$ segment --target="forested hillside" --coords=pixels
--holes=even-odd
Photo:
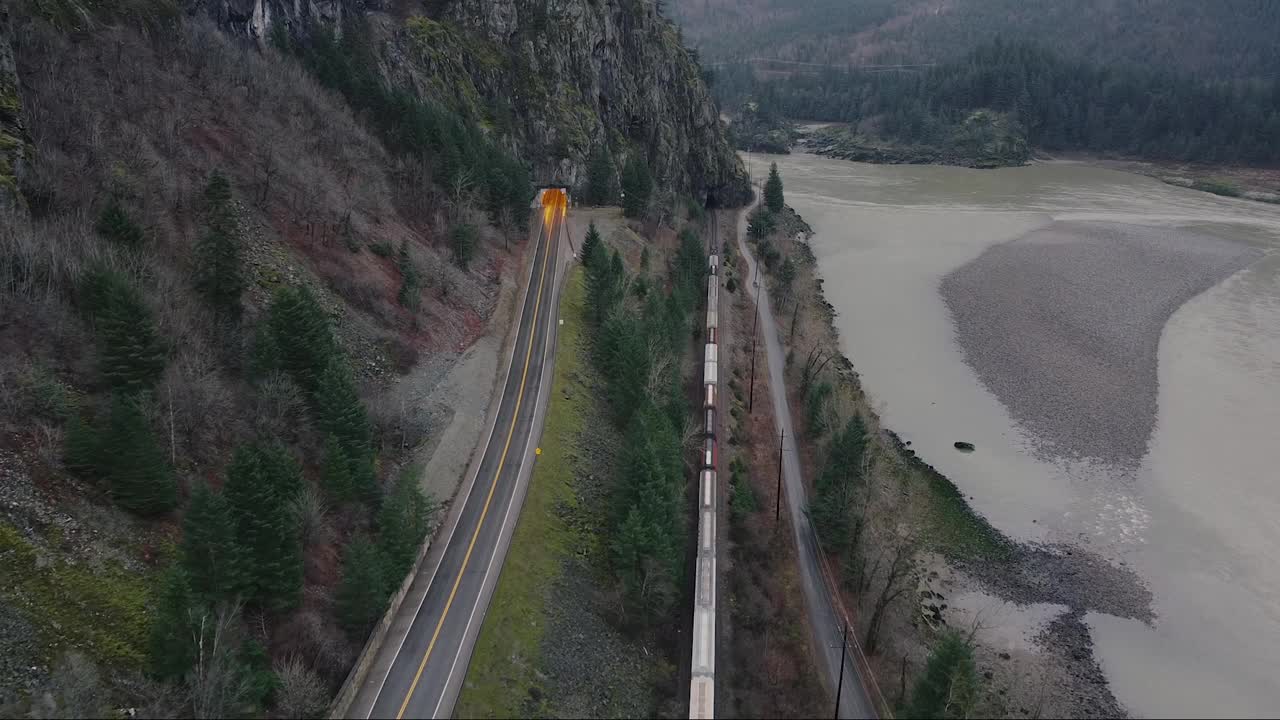
[[[1186,75],[1135,66],[1109,67],[1067,58],[1034,45],[997,40],[968,54],[963,59],[917,72],[888,73],[831,71],[794,77],[785,82],[760,81],[746,66],[731,67],[720,75],[716,89],[727,105],[734,106],[749,97],[768,114],[800,119],[851,123],[859,134],[906,144],[957,148],[958,153],[973,158],[973,148],[987,148],[992,132],[1046,150],[1085,150],[1137,155],[1151,158],[1209,162],[1266,163],[1280,161],[1280,80],[1249,82],[1205,82]],[[1013,153],[1016,143],[1005,143],[1009,151],[998,153],[1010,163],[1025,160],[1025,150]],[[858,143],[844,142],[846,151]]]
[[[434,394],[487,336],[499,346],[521,268],[534,182],[578,183],[588,154],[607,145],[605,175],[631,166],[653,193],[629,194],[630,211],[647,222],[669,216],[692,196],[733,201],[746,187],[696,68],[652,3],[459,2],[451,4],[365,0],[225,2],[150,0],[20,0],[0,5],[0,716],[97,717],[135,711],[143,717],[321,716],[431,529],[437,501],[421,468],[456,411]]]
[[[786,0],[674,0],[672,13],[681,24],[687,39],[708,59],[717,61],[753,57],[774,57],[806,62],[845,65],[943,62],[956,59],[999,36],[1034,42],[1072,57],[1086,57],[1101,65],[1136,63],[1215,79],[1272,77],[1280,61],[1280,4],[1265,0],[1232,0],[1228,2],[1205,2],[1201,0],[1038,0],[881,0],[793,2]]]

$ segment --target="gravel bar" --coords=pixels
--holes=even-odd
[[[968,364],[1022,426],[1036,438],[1039,453],[1075,459],[1094,458],[1126,468],[1138,467],[1157,419],[1157,346],[1166,321],[1179,306],[1250,263],[1261,254],[1257,249],[1186,229],[1094,222],[1059,221],[991,249],[944,277],[939,290],[952,315],[958,343]]]

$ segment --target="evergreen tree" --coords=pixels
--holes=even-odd
[[[103,208],[96,225],[96,230],[100,236],[116,244],[126,247],[135,248],[141,245],[144,238],[144,232],[132,219],[116,198],[112,196]]]
[[[768,211],[766,207],[759,207],[749,215],[748,222],[748,235],[753,239],[759,241],[773,234],[776,229],[776,219],[774,215]]]
[[[428,530],[433,512],[432,504],[417,486],[418,468],[410,465],[401,472],[391,493],[384,503],[378,517],[379,539],[378,545],[385,573],[386,587],[391,588],[398,586],[411,567],[420,546]]]
[[[614,185],[614,169],[612,160],[609,153],[607,144],[601,143],[592,155],[587,168],[587,185],[585,191],[585,203],[592,206],[601,206],[613,204],[616,196],[616,191]]]
[[[866,444],[866,428],[859,416],[855,415],[848,422],[844,430],[835,434],[832,440],[825,465],[815,484],[815,495],[809,509],[809,513],[815,528],[826,545],[830,547],[843,547],[848,544],[855,490],[863,481],[862,473]]]
[[[214,491],[204,482],[197,482],[184,518],[181,548],[183,566],[187,572],[193,594],[210,602],[231,597],[245,584],[242,574],[241,551],[236,538],[236,524],[225,498]]]
[[[904,717],[927,719],[965,718],[969,717],[976,699],[977,685],[972,646],[957,632],[953,630],[944,633],[939,643],[930,654],[923,674],[916,682],[905,712]]]
[[[101,470],[103,459],[101,441],[96,431],[82,420],[78,412],[73,412],[68,421],[65,437],[64,464],[67,470],[78,476],[87,478],[96,476]]]
[[[151,313],[141,295],[123,275],[112,271],[94,270],[87,274],[82,286],[81,297],[92,305],[88,306],[95,319],[100,349],[100,365],[102,373],[114,390],[131,393],[147,389],[154,385],[166,363],[166,351],[156,331]]]
[[[455,263],[464,270],[468,269],[469,265],[473,258],[478,241],[478,233],[476,227],[472,224],[463,222],[454,226],[450,236],[450,243]]]
[[[163,451],[157,443],[137,398],[116,394],[113,398],[108,426],[101,440],[103,474],[109,482],[112,496],[118,504],[127,509],[142,515],[156,515],[172,509],[177,504],[177,487],[175,478]]]
[[[251,601],[277,609],[290,608],[297,602],[302,584],[302,564],[299,522],[291,507],[301,485],[299,469],[287,450],[279,446],[254,443],[238,448],[228,469],[224,495],[235,522],[237,537],[243,553],[244,566],[242,595]]]
[[[401,274],[402,282],[397,298],[400,304],[411,311],[416,311],[419,307],[421,298],[420,293],[422,286],[421,277],[409,252],[407,241],[403,241],[398,254],[397,266]]]
[[[283,361],[281,351],[271,327],[270,317],[259,322],[254,329],[249,352],[248,369],[250,377],[256,381],[266,377],[272,373],[283,369]]]
[[[628,161],[624,169],[622,187],[624,216],[631,218],[640,218],[648,210],[653,183],[648,166],[643,158],[636,153]]]
[[[320,378],[339,351],[325,312],[309,289],[303,286],[282,288],[275,293],[270,310],[269,323],[281,366],[303,390],[313,395],[318,391]]]
[[[346,502],[355,498],[355,488],[349,460],[335,435],[329,434],[326,439],[324,460],[321,472],[321,482],[322,486],[332,499],[339,502]]]
[[[321,377],[314,404],[314,412],[317,430],[337,438],[349,460],[369,454],[371,447],[371,429],[367,414],[360,399],[345,358],[335,356]]]
[[[797,272],[795,265],[791,258],[786,258],[779,269],[778,276],[778,284],[784,295],[789,295]]]
[[[591,221],[583,241],[581,251],[581,258],[584,266],[590,268],[594,260],[602,257],[602,240],[593,220]]]
[[[353,638],[364,637],[383,611],[390,591],[385,583],[383,565],[376,549],[366,537],[358,536],[349,544],[344,554],[342,579],[335,597],[336,611],[340,622]]]
[[[783,184],[776,163],[771,163],[769,175],[764,187],[764,195],[765,203],[771,213],[780,213],[784,207]]]
[[[149,665],[152,673],[160,679],[174,682],[181,681],[195,663],[199,630],[198,620],[201,613],[191,592],[187,575],[180,564],[173,563],[165,574],[157,604],[156,613],[150,629]]]
[[[195,247],[196,261],[196,287],[216,310],[232,318],[238,318],[241,312],[240,298],[245,286],[243,274],[240,242],[229,181],[219,172],[215,171],[211,176],[205,191],[207,231]]]
[[[637,318],[627,313],[619,312],[610,315],[602,326],[598,346],[603,368],[608,382],[608,392],[614,411],[622,426],[629,422],[633,414],[646,399],[647,382],[650,365],[649,351]]]

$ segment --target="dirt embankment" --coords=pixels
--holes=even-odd
[[[869,659],[888,703],[900,704],[923,669],[931,646],[944,628],[953,627],[972,636],[980,687],[974,714],[1014,716],[1117,716],[1126,714],[1105,684],[1082,619],[1090,611],[1151,621],[1151,595],[1131,571],[1076,548],[1015,544],[973,511],[957,488],[880,422],[850,361],[841,353],[834,312],[823,296],[822,279],[806,240],[812,231],[788,209],[773,236],[766,239],[777,259],[760,271],[774,296],[775,327],[788,351],[786,374],[804,475],[810,484],[822,472],[831,435],[857,414],[867,429],[869,440],[860,481],[856,483],[848,507],[851,540],[840,546],[827,543],[828,560],[840,580],[843,599],[866,645],[876,648]],[[757,459],[752,472],[767,472],[776,460]],[[910,558],[904,572],[892,562],[901,552]],[[880,605],[880,628],[871,630]]]

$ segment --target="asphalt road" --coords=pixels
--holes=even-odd
[[[545,410],[543,387],[547,349],[554,332],[560,235],[563,231],[565,209],[558,199],[556,205],[542,209],[537,248],[532,263],[507,376],[480,462],[447,523],[408,594],[349,712],[352,717],[395,718],[450,717],[455,703],[522,504],[535,451],[535,434]]]
[[[761,278],[754,295],[759,313],[759,334],[763,342],[776,430],[785,433],[783,441],[783,474],[787,505],[796,544],[804,597],[816,649],[833,695],[837,686],[842,687],[839,711],[839,718],[877,718],[878,714],[867,690],[865,681],[856,664],[853,644],[857,629],[850,629],[850,645],[843,669],[843,683],[839,683],[841,668],[841,629],[843,621],[823,577],[816,534],[805,511],[807,507],[806,493],[796,448],[784,377],[784,356],[774,321],[765,279]],[[747,290],[752,293],[751,279],[755,277],[756,263],[745,240],[747,217],[751,208],[747,208],[739,215],[738,246],[748,265]]]

